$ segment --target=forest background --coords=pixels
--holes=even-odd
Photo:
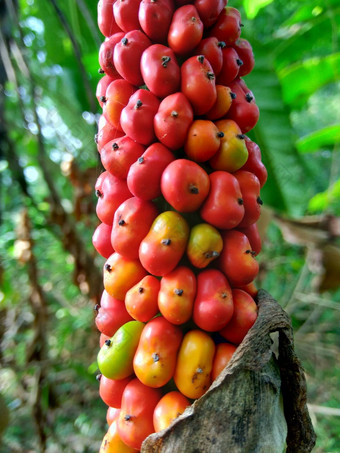
[[[1,452],[96,452],[105,431],[105,407],[98,396],[97,368],[98,334],[95,329],[93,307],[102,292],[101,267],[104,261],[94,250],[90,239],[96,226],[94,182],[102,170],[93,138],[100,111],[95,95],[98,79],[98,49],[103,39],[96,25],[96,2],[88,0],[2,0],[0,4],[1,24],[0,47],[0,110],[2,117],[0,128],[1,223],[0,228],[0,433],[9,413],[10,421],[2,436]],[[340,231],[340,108],[340,0],[232,0],[229,5],[241,9],[243,25],[242,35],[252,43],[256,60],[255,70],[245,79],[255,96],[261,112],[260,121],[250,136],[260,145],[270,178],[261,193],[264,209],[260,225],[263,238],[258,285],[269,291],[292,317],[296,348],[307,374],[309,408],[318,437],[315,452],[340,452],[340,446]]]

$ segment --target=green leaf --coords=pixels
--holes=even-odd
[[[327,13],[319,15],[312,20],[289,26],[282,25],[275,34],[277,38],[275,49],[275,64],[278,69],[284,68],[293,63],[299,63],[303,60],[315,57],[325,57],[333,53],[337,42],[340,38],[340,7],[335,10],[327,10]],[[306,43],[313,43],[307,46]]]
[[[322,148],[331,147],[340,142],[340,125],[332,125],[334,126],[329,126],[322,129],[314,132],[298,140],[296,144],[298,151],[302,153],[307,153],[320,150]]]
[[[315,57],[287,67],[280,70],[278,74],[282,85],[284,101],[292,106],[298,108],[303,106],[306,102],[308,98],[320,88],[326,84],[340,80],[340,52],[323,57]]]
[[[255,18],[260,10],[269,4],[273,2],[273,0],[243,0],[243,4],[246,14],[249,19],[251,19]]]
[[[256,58],[255,68],[246,78],[246,83],[254,92],[260,111],[260,119],[252,134],[256,143],[260,146],[263,159],[268,171],[268,181],[260,193],[265,203],[275,208],[293,215],[301,214],[306,209],[308,197],[312,192],[312,187],[308,187],[301,191],[302,184],[308,173],[308,169],[294,146],[294,137],[288,111],[282,100],[282,94],[280,84],[274,69],[270,53],[271,49],[262,46],[253,41],[253,47]]]
[[[333,204],[335,208],[335,214],[338,214],[339,209],[340,191],[340,180],[338,180],[333,184],[325,191],[317,194],[313,197],[311,199],[308,207],[311,212],[322,212],[329,209]]]
[[[286,21],[284,25],[293,25],[302,22],[313,20],[319,16],[325,14],[329,15],[332,9],[339,6],[339,0],[328,0],[327,3],[322,2],[319,0],[315,0],[303,4],[291,17],[291,18]]]

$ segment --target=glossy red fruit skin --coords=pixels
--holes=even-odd
[[[229,86],[236,95],[236,97],[233,102],[226,116],[226,117],[234,120],[239,126],[242,132],[245,133],[254,128],[259,118],[259,110],[257,106],[255,101],[255,97],[253,93],[247,86],[243,79],[237,77]]]
[[[113,81],[108,87],[106,91],[106,101],[103,107],[103,113],[105,117],[110,123],[113,127],[121,131],[122,130],[120,123],[120,117],[122,109],[126,106],[132,94],[136,91],[136,87],[124,79],[121,78]]]
[[[105,343],[105,341],[110,339],[111,337],[106,335],[102,333],[101,332],[99,339],[99,347],[101,348]]]
[[[102,223],[98,225],[98,226],[94,232],[92,237],[92,241],[93,245],[99,254],[105,258],[108,258],[114,251],[114,250],[111,244],[111,234],[112,226]]]
[[[189,128],[186,141],[184,146],[184,150],[187,156],[192,160],[196,162],[205,162],[212,158],[219,149],[221,145],[221,133],[216,125],[211,120],[200,119],[194,121]]]
[[[96,97],[101,107],[103,108],[104,102],[104,100],[106,96],[106,91],[111,82],[113,82],[117,78],[113,78],[107,75],[104,75],[99,81],[97,85],[96,92]]]
[[[209,32],[209,36],[215,36],[220,41],[224,41],[227,46],[231,45],[240,37],[241,31],[241,25],[240,27],[241,20],[239,11],[236,9],[228,6],[223,9],[216,23]]]
[[[192,315],[194,300],[196,293],[196,278],[194,273],[189,267],[183,266],[177,266],[174,270],[168,273],[161,279],[160,288],[158,295],[158,304],[159,310],[166,320],[175,325],[181,325],[188,321]]]
[[[240,38],[233,44],[233,48],[235,49],[243,63],[244,64],[240,67],[239,74],[239,78],[248,74],[253,70],[255,63],[254,56],[251,44],[246,39]]]
[[[257,224],[253,222],[253,224],[247,227],[243,228],[236,228],[240,231],[247,236],[248,239],[252,249],[255,253],[257,256],[260,252],[262,247],[262,243]]]
[[[166,44],[169,29],[174,10],[174,5],[172,0],[142,0],[140,3],[138,15],[140,25],[145,34],[154,42],[162,43]]]
[[[253,93],[247,86],[243,78],[237,77],[233,82],[229,84],[229,85],[232,90],[236,95],[236,99],[238,99],[238,101],[242,101],[246,100],[246,96],[252,98],[255,102],[255,97]]]
[[[124,443],[137,450],[139,450],[144,439],[154,431],[153,420],[153,413],[156,406],[162,395],[159,389],[148,387],[143,384],[136,378],[128,383],[123,392],[121,410],[117,424],[119,434]]]
[[[258,290],[254,282],[252,282],[248,284],[243,286],[239,286],[238,288],[232,288],[235,289],[239,289],[244,291],[247,293],[255,300],[258,294]]]
[[[133,259],[137,259],[139,255],[139,247],[142,240],[145,237],[158,213],[156,206],[150,201],[145,201],[135,197],[132,197],[121,204],[115,212],[111,236],[111,242],[114,249],[121,255],[127,258]]]
[[[138,12],[139,8],[140,0],[116,0],[113,6],[113,12],[115,20],[119,27],[125,32],[127,32],[140,29],[140,26],[138,18]]]
[[[108,258],[103,267],[103,281],[105,290],[113,297],[121,301],[125,307],[124,301],[127,291],[139,282],[143,278],[148,274],[138,259],[132,259],[124,257],[116,252]]]
[[[200,18],[197,10],[194,5],[185,5],[179,8],[174,12],[168,34],[168,44],[177,55],[186,55],[196,47],[202,39],[203,33],[203,24]]]
[[[247,137],[246,136],[245,141],[248,152],[248,157],[247,161],[241,169],[247,171],[254,173],[257,177],[259,179],[261,188],[263,187],[267,180],[268,174],[266,168],[261,159],[261,151],[258,145]]]
[[[151,274],[158,276],[163,276],[175,269],[185,252],[187,243],[189,236],[189,226],[185,219],[180,214],[175,211],[164,211],[156,218],[147,235],[141,243],[139,250],[139,255],[140,261],[145,269]]]
[[[163,98],[178,91],[180,86],[180,68],[177,62],[174,52],[169,47],[159,44],[154,44],[149,47],[143,52],[141,60],[141,72],[145,83],[150,91],[156,96],[160,98]]]
[[[101,160],[105,169],[118,178],[122,179],[126,179],[131,165],[142,155],[145,150],[144,146],[134,141],[129,137],[125,135],[125,136],[118,138],[107,143],[101,150]]]
[[[104,289],[102,295],[95,322],[98,329],[102,334],[112,337],[119,328],[126,323],[134,319],[128,314],[123,301],[116,299],[109,295]]]
[[[210,182],[210,191],[206,199],[201,208],[200,212],[202,219],[219,229],[229,229],[237,227],[241,221],[244,215],[244,208],[242,199],[242,195],[239,184],[236,178],[230,173],[222,171],[217,171],[209,174]]]
[[[195,0],[194,5],[196,8],[202,21],[205,28],[209,28],[217,22],[219,16],[223,9],[227,4],[227,0]]]
[[[132,377],[130,376],[126,378],[118,380],[115,380],[107,378],[103,375],[101,375],[100,378],[99,393],[100,397],[107,406],[120,409],[121,405],[121,401],[124,390],[127,384],[131,381]]]
[[[182,340],[183,334],[180,328],[174,325],[163,317],[159,315],[147,323],[142,332],[136,352],[133,361],[133,365],[134,371],[138,379],[144,384],[153,388],[160,388],[167,384],[174,375],[178,350]]]
[[[130,138],[143,145],[150,145],[155,139],[154,126],[153,128],[154,117],[158,110],[160,102],[158,98],[149,91],[143,89],[139,89],[131,96],[128,103],[122,111],[120,120],[122,129]]]
[[[195,115],[202,115],[206,113],[211,109],[215,102],[217,97],[215,81],[216,82],[212,67],[208,60],[203,56],[194,56],[187,59],[181,66],[181,90],[191,103]]]
[[[158,305],[158,294],[160,287],[160,283],[159,279],[151,275],[147,275],[126,293],[125,300],[125,305],[128,312],[134,319],[143,322],[148,322],[159,312]]]
[[[128,188],[133,195],[144,200],[151,200],[161,196],[161,177],[164,170],[174,159],[174,155],[170,150],[160,143],[156,142],[149,146],[139,159],[131,165],[127,178]]]
[[[200,207],[205,199],[208,195],[210,187],[210,182],[208,174],[206,172],[201,166],[194,162],[184,159],[176,159],[167,166],[162,175],[161,180],[161,190],[164,197],[173,208],[180,212],[194,212]]]
[[[98,197],[96,212],[99,219],[104,223],[112,226],[114,213],[121,203],[132,196],[128,189],[126,181],[115,177],[108,172],[103,172],[98,179],[95,186],[95,190]]]
[[[95,141],[97,145],[98,152],[100,153],[102,148],[110,141],[114,139],[118,138],[124,135],[122,131],[117,129],[111,125],[105,117],[104,115],[101,115],[98,125],[98,132],[95,137]]]
[[[197,279],[197,291],[194,303],[193,315],[193,319],[197,326],[206,331],[212,332],[221,330],[231,319],[234,309],[231,289],[228,280],[222,272],[216,269],[208,269],[199,273]]]
[[[228,341],[237,345],[241,343],[247,333],[256,321],[258,312],[256,303],[250,295],[244,291],[239,289],[233,289],[232,291],[234,303],[234,313],[229,323],[219,333]]]
[[[101,32],[104,36],[109,37],[114,34],[121,30],[115,21],[113,13],[113,5],[115,2],[115,0],[99,0],[98,5],[97,14],[98,26]]]
[[[109,38],[102,43],[99,50],[99,63],[102,70],[109,76],[113,78],[119,78],[120,76],[115,67],[113,59],[114,49],[116,45],[124,36],[124,32],[119,32],[114,34]]]
[[[253,98],[247,97],[248,100],[244,100],[240,101],[236,98],[232,104],[227,114],[227,118],[234,120],[239,126],[242,132],[242,133],[246,133],[255,127],[258,121],[259,117],[259,110]]]
[[[114,52],[114,64],[119,74],[132,85],[139,86],[143,85],[143,80],[140,69],[140,63],[142,54],[146,48],[150,46],[151,42],[147,36],[141,30],[133,30],[128,32],[127,32],[120,42],[115,45]]]
[[[154,128],[156,136],[161,143],[172,150],[176,150],[182,147],[186,140],[188,130],[193,121],[193,109],[187,97],[183,93],[179,92],[168,96],[161,101],[158,111],[154,118]]]
[[[217,78],[217,84],[229,86],[232,81],[238,76],[240,67],[242,63],[236,51],[231,47],[226,47],[222,49],[223,62],[221,70]]]
[[[120,409],[112,407],[108,407],[106,417],[107,424],[110,426],[118,417],[119,415]]]
[[[220,41],[215,37],[207,37],[209,38],[202,39],[199,44],[195,49],[195,55],[204,55],[208,60],[212,67],[214,73],[216,78],[222,69],[223,59],[222,49],[225,47],[225,43]]]
[[[244,228],[248,227],[256,222],[259,218],[261,213],[261,209],[262,201],[260,197],[260,183],[258,179],[255,174],[243,170],[239,170],[233,174],[238,181],[241,189],[242,197],[245,210],[244,216],[242,220],[238,226],[240,228]]]
[[[223,243],[223,249],[217,263],[218,268],[225,274],[232,287],[238,287],[246,285],[253,281],[257,275],[259,270],[259,265],[255,258],[248,239],[246,235],[236,230],[225,231],[222,235]]]
[[[214,355],[213,366],[211,375],[213,382],[228,364],[232,356],[236,350],[236,346],[229,343],[220,343],[216,346],[215,357]]]
[[[184,412],[184,411],[190,404],[189,400],[182,394],[178,391],[172,391],[164,395],[159,402],[156,407],[153,416],[153,420],[155,431],[156,433],[168,427],[172,422],[176,418]]]

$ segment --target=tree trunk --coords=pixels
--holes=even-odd
[[[267,453],[296,452],[303,453],[312,451],[316,438],[307,409],[306,400],[306,383],[303,370],[294,350],[292,330],[289,317],[275,300],[265,290],[260,290],[258,296],[259,315],[257,321],[238,348],[228,365],[206,393],[189,408],[167,429],[151,435],[144,441],[141,453],[220,453],[224,452],[237,453]],[[278,354],[273,353],[277,342]]]

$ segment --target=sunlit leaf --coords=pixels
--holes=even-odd
[[[273,2],[273,0],[243,0],[243,5],[248,18],[252,19],[255,18],[260,10],[269,4]]]
[[[326,147],[334,147],[335,144],[340,143],[340,125],[333,125],[314,132],[300,139],[296,143],[297,147],[300,152],[305,153],[316,151]]]
[[[299,107],[303,106],[310,95],[326,84],[340,80],[340,52],[323,57],[315,57],[287,67],[279,71],[279,77],[282,85],[284,101],[292,106]]]
[[[310,21],[290,26],[283,26],[277,30],[275,34],[278,38],[274,51],[276,56],[275,59],[275,64],[278,69],[283,69],[293,63],[299,63],[303,60],[315,57],[319,58],[327,56],[334,52],[334,45],[340,38],[340,7],[331,13],[323,14]],[[307,47],[306,43],[311,43]]]
[[[308,2],[304,2],[297,10],[290,19],[286,21],[284,25],[292,25],[300,22],[304,22],[308,21],[313,20],[324,14],[331,15],[331,10],[335,7],[339,7],[339,0],[328,0],[327,3],[317,0]]]
[[[337,208],[336,213],[337,215],[339,210],[340,192],[340,180],[338,180],[328,188],[325,192],[319,193],[312,197],[309,203],[308,207],[311,212],[322,212],[329,209],[332,204]]]

